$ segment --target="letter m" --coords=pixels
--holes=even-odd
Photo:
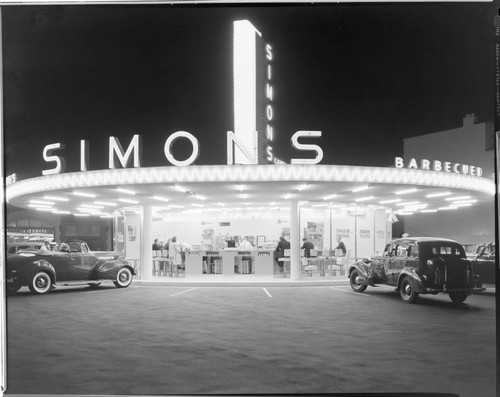
[[[118,168],[115,161],[115,155],[119,161],[122,168],[126,168],[130,162],[130,158],[133,152],[133,167],[136,168],[140,167],[141,159],[141,140],[142,140],[140,135],[134,135],[125,154],[121,144],[118,138],[112,137],[109,138],[109,168],[112,169]]]

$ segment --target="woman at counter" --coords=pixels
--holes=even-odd
[[[181,249],[180,245],[177,241],[177,239],[175,235],[171,240],[169,246],[169,258],[177,274],[178,269],[182,266],[182,262]]]
[[[247,240],[246,236],[244,236],[238,247],[238,250],[243,251],[248,251],[253,249],[253,247],[251,243]]]

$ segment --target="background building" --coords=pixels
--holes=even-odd
[[[404,139],[404,159],[407,164],[413,157],[418,162],[422,159],[433,159],[463,164],[473,164],[483,169],[483,177],[494,179],[494,130],[493,123],[487,122],[477,122],[476,114],[468,114],[463,118],[463,122],[460,127],[410,138]],[[398,216],[404,223],[404,230],[412,236],[437,236],[455,239],[465,245],[491,241],[495,240],[495,218],[494,199],[487,203],[478,203],[470,207],[461,207],[459,212],[452,210],[444,212],[440,211],[436,213],[420,213],[416,216]]]

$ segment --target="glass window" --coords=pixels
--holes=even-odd
[[[407,252],[408,248],[406,245],[401,245],[401,244],[397,246],[396,255],[398,257],[405,257],[407,256]]]
[[[408,249],[408,256],[412,258],[417,258],[418,256],[418,249],[416,245],[410,245]]]

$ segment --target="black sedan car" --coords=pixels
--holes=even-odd
[[[89,285],[93,287],[100,285],[104,280],[111,280],[119,288],[124,288],[130,286],[135,270],[126,259],[100,259],[91,253],[86,242],[79,240],[71,240],[61,244],[60,251],[41,250],[28,252],[20,252],[8,257],[6,263],[6,283],[8,292],[14,292],[27,285],[33,294],[44,294],[56,285]]]
[[[496,284],[496,276],[495,272],[496,266],[496,255],[495,242],[491,242],[486,244],[482,244],[478,251],[474,256],[470,257],[471,262],[473,267],[474,274],[477,274],[482,282],[488,284]]]
[[[455,241],[441,238],[422,237],[418,238],[403,238],[394,240],[387,244],[382,255],[354,263],[350,268],[348,273],[352,290],[362,292],[369,286],[384,284],[395,286],[404,302],[411,303],[416,302],[420,294],[429,294],[446,293],[454,303],[463,303],[472,292],[481,292],[485,290],[477,275],[473,274],[471,262],[466,258],[466,254],[462,245]]]

